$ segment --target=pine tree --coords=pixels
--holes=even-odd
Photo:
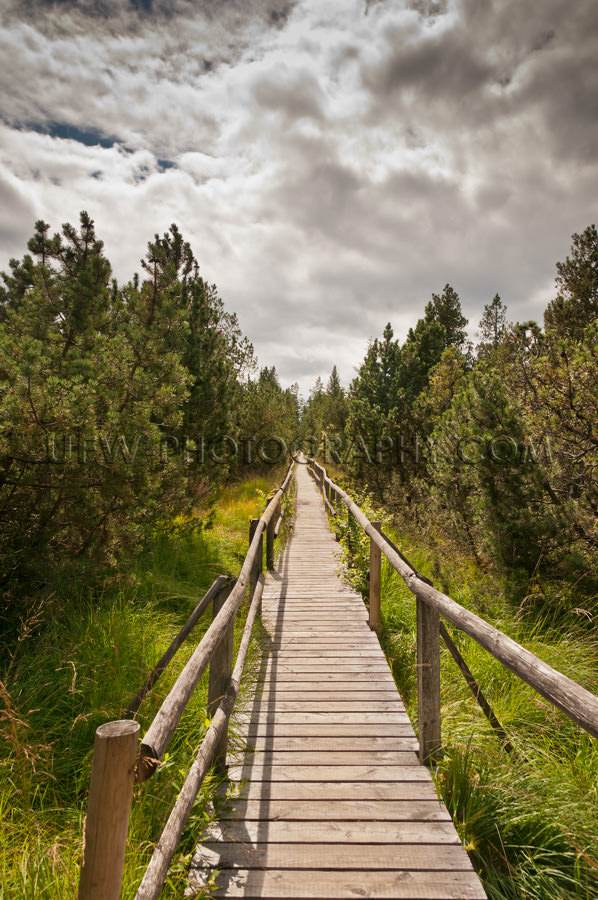
[[[502,341],[507,329],[506,307],[502,302],[498,294],[496,294],[490,304],[486,304],[478,328],[478,333],[480,340],[477,347],[478,355],[484,355],[490,352],[497,350]]]
[[[454,346],[461,350],[464,349],[467,336],[465,330],[469,321],[463,316],[458,293],[447,283],[441,295],[433,294],[432,299],[425,307],[425,319],[426,323],[436,322],[444,328],[444,343],[443,350],[450,346]]]
[[[585,328],[598,318],[598,232],[595,225],[589,225],[582,234],[572,235],[571,256],[564,262],[557,263],[557,277],[556,282],[559,293],[546,309],[544,316],[545,330],[558,337],[573,341],[583,340]]]
[[[57,566],[111,561],[137,546],[168,497],[174,508],[185,499],[185,478],[174,472],[172,461],[162,459],[160,449],[164,430],[177,427],[188,379],[179,357],[180,340],[185,331],[183,318],[173,301],[178,292],[161,280],[157,263],[146,283],[120,290],[111,279],[111,270],[89,215],[81,213],[79,229],[64,224],[61,234],[50,237],[48,225],[39,221],[23,262],[11,261],[11,275],[5,276],[4,313],[0,328],[0,553],[3,563],[0,581],[27,574],[45,577]]]

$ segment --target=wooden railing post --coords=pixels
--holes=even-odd
[[[370,555],[369,578],[369,627],[379,635],[381,622],[380,615],[381,585],[381,551],[375,542],[370,537]],[[381,526],[380,522],[372,522],[372,526],[379,532],[381,531]]]
[[[263,560],[263,533],[260,538],[258,549],[256,555],[251,571],[249,581],[249,597],[252,598],[259,576],[262,572]],[[251,518],[249,532],[249,545],[251,545],[260,520]]]
[[[274,545],[277,523],[277,515],[279,514],[280,506],[280,499],[277,503],[277,508],[274,512],[267,527],[266,534],[266,566],[268,570],[274,569]]]
[[[234,618],[215,650],[210,663],[209,670],[208,699],[207,712],[208,718],[213,718],[227,690],[231,680],[234,636]],[[225,770],[228,735],[228,723],[221,737],[215,748],[213,758],[216,768],[221,771]],[[217,616],[231,592],[232,585],[226,585],[215,597],[213,603],[213,620]]]
[[[440,676],[439,613],[419,597],[417,597],[417,662],[418,684],[418,714],[420,757],[422,762],[428,764],[438,757],[441,746]]]
[[[78,893],[79,900],[120,900],[125,853],[132,796],[140,724],[130,720],[117,720],[98,727],[95,734],[94,749],[87,813],[84,831],[84,846]]]

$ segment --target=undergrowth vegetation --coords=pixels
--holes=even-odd
[[[441,642],[442,757],[435,772],[435,781],[491,900],[595,900],[598,896],[598,836],[595,830],[598,804],[598,743],[505,668],[474,641],[447,624],[453,638],[482,689],[513,748],[509,751],[483,714],[447,650]],[[534,579],[523,580],[521,572],[490,575],[441,535],[428,532],[427,538],[391,527],[390,517],[362,492],[353,496],[371,521],[378,520],[416,568],[461,605],[478,614],[552,666],[598,694],[598,649],[595,626],[576,608],[563,618],[537,616]],[[383,557],[382,576],[382,643],[412,721],[417,724],[416,637],[415,598]],[[369,563],[369,539],[354,526],[348,526],[346,511],[334,523],[341,537],[347,575],[353,585],[367,596],[367,571]]]
[[[0,898],[6,900],[45,900],[76,897],[81,853],[82,826],[90,774],[95,729],[104,722],[118,718],[205,591],[218,574],[237,575],[248,546],[248,520],[263,511],[265,497],[281,473],[274,472],[224,488],[193,515],[161,524],[131,569],[101,588],[57,586],[51,595],[37,598],[24,614],[15,641],[2,647],[4,660],[0,680]],[[150,781],[135,788],[124,879],[123,898],[132,897],[206,729],[207,673],[191,700],[160,769]],[[211,820],[209,803],[218,779],[211,774],[203,785],[170,873],[164,896],[181,896],[185,869],[200,829]],[[142,735],[211,620],[207,611],[137,714]]]

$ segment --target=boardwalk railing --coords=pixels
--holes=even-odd
[[[129,819],[134,781],[144,782],[156,771],[195,688],[209,665],[208,711],[211,721],[150,861],[136,895],[136,900],[153,900],[159,896],[177,845],[203,781],[212,763],[222,767],[226,756],[228,723],[237,699],[253,626],[260,607],[264,581],[262,570],[264,533],[266,537],[266,565],[273,568],[274,544],[282,519],[282,499],[291,481],[294,465],[293,461],[281,486],[269,499],[262,517],[251,521],[249,549],[237,578],[230,581],[223,576],[217,578],[127,708],[124,719],[107,723],[97,729],[95,741],[78,897],[82,900],[120,900]],[[131,718],[201,616],[213,603],[213,620],[158,711],[138,748],[139,724]],[[234,668],[232,662],[234,621],[249,587],[250,605]]]
[[[546,663],[506,635],[435,588],[432,583],[418,572],[376,523],[371,522],[346,492],[331,480],[325,468],[314,460],[309,459],[310,469],[321,490],[328,510],[334,515],[342,503],[370,539],[370,628],[380,630],[380,556],[381,552],[417,599],[417,646],[418,710],[420,757],[424,762],[432,761],[441,749],[440,661],[440,636],[442,636],[488,718],[504,739],[505,735],[440,619],[440,615],[480,644],[506,667],[594,737],[598,737],[598,697]]]

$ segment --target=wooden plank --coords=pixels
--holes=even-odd
[[[276,800],[312,800],[316,797],[325,802],[337,800],[347,801],[374,800],[378,801],[415,800],[433,800],[437,802],[438,798],[434,784],[429,776],[428,780],[394,780],[383,782],[323,781],[319,782],[293,781],[248,782],[230,786],[240,799],[249,799],[265,801]]]
[[[461,845],[457,846],[443,844],[421,845],[416,844],[382,845],[331,843],[324,844],[304,842],[300,844],[255,842],[241,845],[237,842],[224,842],[208,841],[198,845],[193,863],[193,867],[240,868],[282,868],[299,870],[336,869],[347,872],[352,869],[361,869],[413,871],[432,871],[436,870],[473,871],[469,860]]]
[[[361,821],[327,820],[323,822],[294,820],[282,821],[272,818],[267,821],[253,820],[248,821],[228,820],[211,824],[200,837],[202,843],[218,841],[255,845],[259,843],[358,844],[423,844],[460,845],[459,837],[452,822],[440,821],[417,822]]]
[[[349,641],[353,643],[364,642],[378,648],[379,644],[376,635],[364,630],[363,626],[345,627],[338,621],[330,623],[329,627],[309,630],[303,623],[283,623],[282,627],[271,628],[268,632],[269,642],[287,639],[311,641],[315,640],[324,641],[333,644],[337,642],[345,643]]]
[[[322,638],[307,639],[303,638],[295,639],[291,637],[278,641],[272,641],[269,648],[272,658],[277,661],[286,658],[301,660],[312,658],[317,660],[328,659],[360,660],[363,658],[378,659],[379,648],[360,640],[347,640],[341,644]]]
[[[220,870],[216,878],[215,890],[209,894],[214,897],[242,897],[246,900],[289,898],[296,900],[353,900],[357,897],[366,897],[372,900],[485,900],[486,896],[476,876],[466,872],[455,871],[450,873],[423,871],[386,871],[378,872],[354,870],[350,872],[334,871],[319,871],[306,878],[304,872],[282,869],[254,870],[236,868]],[[192,868],[190,882],[193,890],[200,890],[206,883],[202,880],[203,870]]]
[[[270,641],[269,648],[272,654],[286,653],[295,655],[295,650],[300,658],[307,653],[320,659],[320,654],[331,652],[341,651],[343,656],[351,655],[361,657],[362,651],[366,650],[370,651],[373,657],[377,657],[380,649],[369,639],[362,640],[360,636],[354,638],[346,637],[342,642],[325,636],[313,637],[297,636],[288,634],[281,638],[274,638]]]
[[[288,703],[302,702],[311,703],[327,703],[339,700],[345,703],[368,703],[375,700],[380,702],[389,700],[393,705],[398,704],[404,709],[403,705],[399,699],[396,691],[391,691],[381,688],[377,691],[361,691],[351,690],[350,685],[346,685],[344,691],[314,690],[308,691],[280,690],[276,687],[255,696],[263,703],[275,703],[281,700]]]
[[[354,724],[332,723],[326,719],[317,723],[301,724],[285,724],[279,721],[272,724],[264,722],[258,722],[250,723],[243,732],[232,729],[232,740],[240,733],[249,740],[261,737],[293,737],[301,740],[326,737],[355,737],[357,730]],[[414,736],[414,731],[406,715],[402,723],[389,723],[385,720],[379,723],[369,724],[368,733],[374,738]]]
[[[306,749],[297,751],[272,750],[268,749],[248,753],[242,763],[245,767],[258,765],[263,767],[292,766],[317,766],[325,762],[327,766],[360,766],[364,767],[390,765],[416,765],[418,761],[415,751],[411,749],[400,750],[374,751],[329,750],[325,752]]]
[[[289,656],[283,657],[270,658],[264,671],[268,672],[274,669],[278,672],[284,670],[290,672],[296,670],[300,672],[313,670],[314,665],[318,665],[326,672],[368,672],[372,671],[385,672],[390,672],[388,664],[382,657],[366,659],[361,659],[357,662],[351,659],[337,659],[333,666],[322,658],[312,659],[300,659],[296,657]]]
[[[372,823],[406,821],[420,822],[431,821],[452,821],[443,803],[436,799],[374,800],[323,800],[315,799],[301,800],[295,799],[291,801],[259,798],[254,800],[237,800],[232,808],[223,807],[219,812],[221,820],[236,818],[243,821],[259,820],[294,821],[324,821],[328,820],[368,822],[368,827]]]
[[[405,712],[395,712],[383,711],[362,713],[359,718],[359,725],[356,724],[356,716],[354,712],[313,711],[281,711],[275,712],[266,710],[261,712],[259,722],[265,724],[281,724],[292,725],[325,723],[330,725],[337,724],[350,724],[355,733],[372,724],[400,724],[409,723],[409,718]],[[239,715],[236,719],[237,727],[241,727],[242,723],[248,724],[250,719]]]
[[[286,701],[275,696],[271,701],[265,700],[258,702],[260,714],[274,711],[295,713],[308,712],[316,712],[324,714],[331,713],[354,713],[353,720],[357,720],[362,708],[360,701],[339,698],[335,700],[321,700],[316,697],[312,701],[307,694],[305,699],[298,701]],[[404,712],[404,707],[399,699],[370,701],[367,708],[369,713],[380,712]]]
[[[313,621],[314,615],[313,612],[310,617],[306,615],[303,619],[294,618],[290,620],[285,616],[280,622],[264,622],[266,629],[271,637],[281,634],[295,633],[306,636],[332,635],[344,640],[347,636],[354,637],[360,634],[364,639],[368,637],[376,639],[360,622],[356,622],[354,615],[344,617],[336,616],[315,626],[308,624]]]
[[[360,689],[359,685],[363,682],[369,685],[381,685],[388,689],[396,689],[394,681],[388,671],[381,668],[366,671],[358,669],[328,672],[324,681],[320,673],[308,671],[302,672],[301,682],[306,689],[313,690],[321,689],[328,690],[332,684],[338,691],[350,689],[354,686]],[[275,672],[265,673],[264,684],[276,684],[279,690],[294,689],[297,685],[297,678],[289,678],[288,671],[285,667],[281,672]],[[269,678],[268,673],[275,677]]]
[[[411,736],[401,738],[391,737],[356,737],[352,736],[330,737],[313,737],[308,741],[303,737],[294,737],[264,736],[251,740],[249,744],[249,750],[262,751],[268,749],[274,749],[278,752],[285,751],[307,752],[311,753],[315,751],[322,752],[360,751],[376,753],[382,751],[405,750],[414,750],[419,746],[415,737],[411,732]]]
[[[385,782],[401,780],[418,781],[428,781],[430,776],[425,768],[411,761],[404,764],[368,765],[349,765],[343,766],[322,764],[318,765],[308,765],[268,766],[257,761],[253,764],[230,767],[228,778],[232,781],[251,778],[253,782],[268,781],[345,782]]]

